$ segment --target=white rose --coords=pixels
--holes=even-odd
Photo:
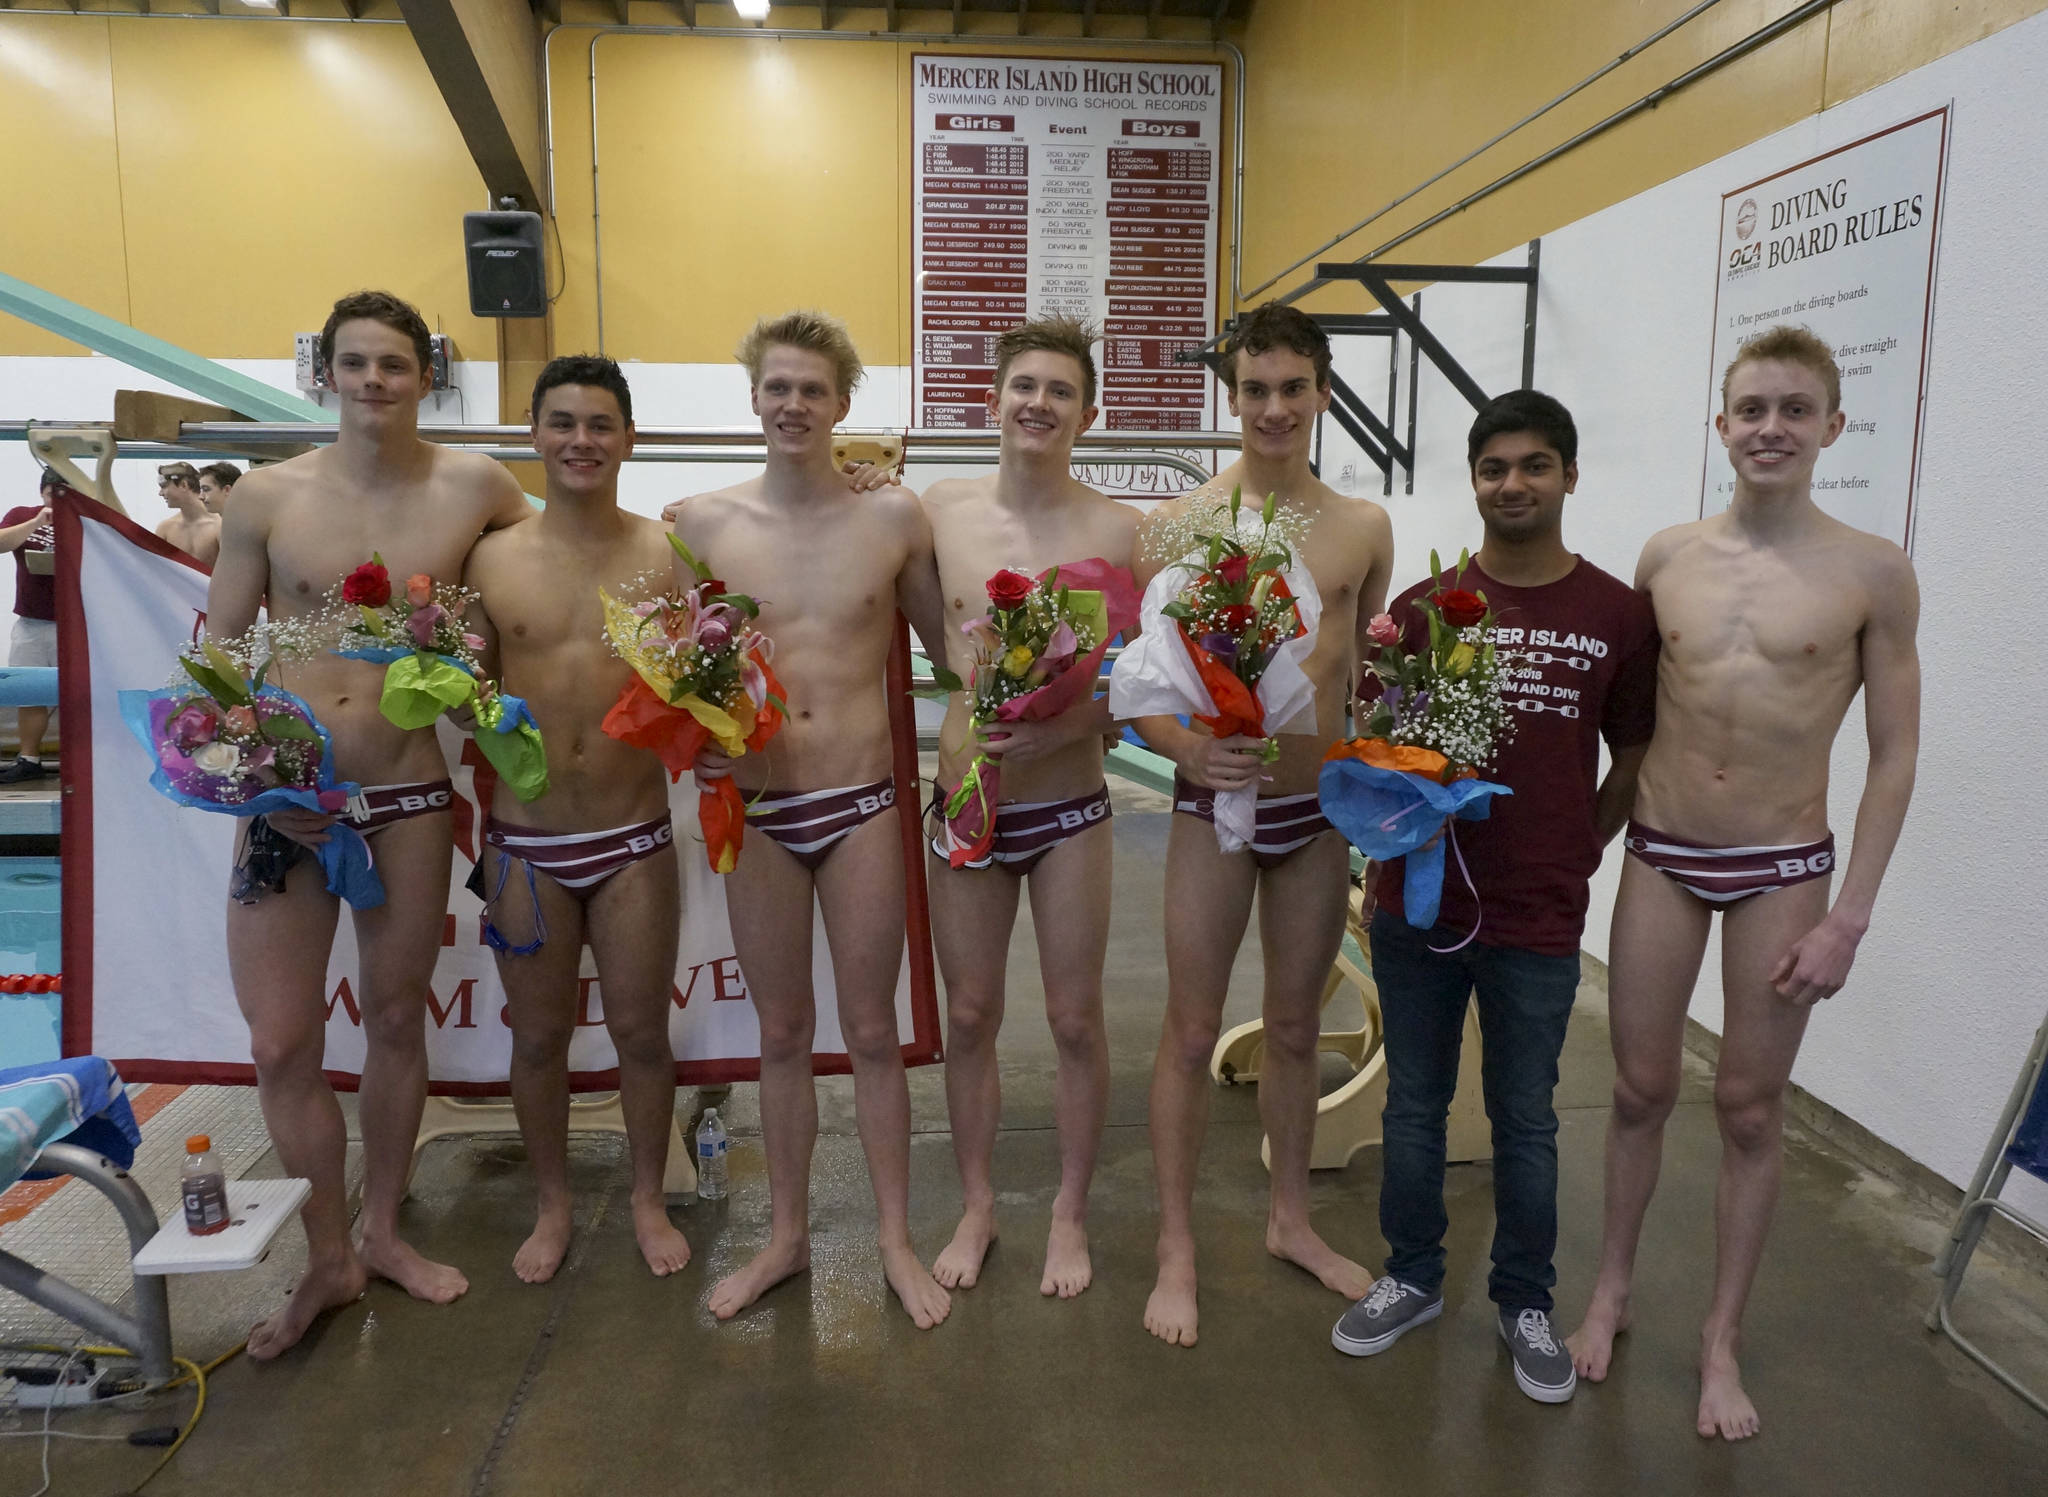
[[[242,754],[239,748],[228,742],[216,740],[201,747],[192,756],[192,762],[203,772],[213,775],[227,777],[234,775],[240,766]]]

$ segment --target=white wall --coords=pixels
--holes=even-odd
[[[1953,99],[1955,106],[1933,328],[1915,559],[1922,589],[1923,743],[1915,800],[1849,987],[1814,1015],[1794,1081],[1949,1180],[1967,1182],[2048,1000],[2041,940],[2048,927],[2039,854],[2048,819],[2036,780],[2048,718],[2035,651],[2048,532],[2039,470],[2041,351],[2048,343],[2048,209],[2040,164],[2048,155],[2048,15],[2042,15],[1543,239],[1536,383],[1571,406],[1581,431],[1581,483],[1567,510],[1567,541],[1597,564],[1627,579],[1643,543],[1656,529],[1697,518],[1721,193]],[[1429,546],[1450,553],[1480,537],[1462,457],[1471,410],[1424,362],[1417,493],[1393,498],[1401,586],[1421,575]],[[1424,317],[1490,390],[1518,384],[1522,288],[1442,287],[1424,291]],[[1866,749],[1860,710],[1853,708],[1835,752],[1830,819],[1847,858]],[[1604,956],[1620,853],[1611,848],[1596,883],[1585,945]],[[1708,1029],[1721,1028],[1718,969],[1711,953],[1691,1010]],[[1384,401],[1384,344],[1354,358],[1369,391]],[[2014,1196],[2048,1210],[2048,1193],[2023,1180]],[[1379,497],[1378,471],[1365,469],[1359,491]]]

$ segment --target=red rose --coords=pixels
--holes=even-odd
[[[1460,589],[1438,590],[1431,599],[1446,623],[1455,628],[1462,628],[1480,624],[1486,615],[1487,606],[1483,599],[1468,591]]]
[[[698,583],[698,590],[705,599],[726,593],[728,587],[722,579],[711,578]]]
[[[382,607],[390,601],[392,591],[387,568],[379,563],[372,562],[360,565],[343,581],[342,594],[344,601],[350,604],[375,608]]]
[[[986,583],[987,596],[997,609],[1008,610],[1016,608],[1024,602],[1035,585],[1033,578],[1014,570],[1005,569],[992,576]]]
[[[1242,635],[1257,619],[1257,612],[1249,604],[1233,604],[1220,609],[1217,614],[1217,620],[1222,630],[1233,635]]]
[[[1250,567],[1250,558],[1242,553],[1225,557],[1214,570],[1214,574],[1221,582],[1233,587],[1241,584],[1246,580]]]

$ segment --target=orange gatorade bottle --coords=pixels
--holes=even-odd
[[[230,1223],[226,1199],[224,1174],[211,1152],[210,1135],[197,1134],[185,1140],[188,1153],[181,1172],[181,1191],[186,1228],[193,1235],[209,1235],[225,1229]]]

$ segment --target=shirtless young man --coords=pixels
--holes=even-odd
[[[749,834],[728,885],[732,937],[761,1026],[760,1093],[772,1204],[771,1240],[750,1262],[715,1287],[708,1303],[719,1320],[734,1316],[775,1284],[809,1266],[809,1169],[818,1125],[812,1063],[815,1004],[812,979],[813,900],[821,906],[833,964],[840,1027],[853,1067],[858,1126],[878,1208],[880,1253],[888,1283],[920,1329],[944,1320],[950,1300],[915,1255],[907,1225],[909,1105],[894,1004],[904,942],[905,878],[884,678],[899,605],[930,650],[942,623],[929,526],[916,496],[896,486],[857,494],[832,462],[832,428],[847,412],[862,366],[844,326],[818,313],[798,312],[756,324],[739,349],[767,444],[763,476],[685,501],[675,522],[678,536],[732,589],[756,597],[789,709],[788,720],[764,753],[729,762],[713,752],[699,759],[700,776],[735,775],[749,799]]]
[[[633,673],[607,646],[598,588],[630,595],[632,582],[652,572],[669,592],[676,563],[664,526],[618,508],[618,479],[634,441],[630,391],[617,364],[602,358],[568,357],[551,361],[537,379],[530,409],[533,442],[546,470],[546,507],[536,521],[487,534],[470,554],[466,580],[482,597],[472,616],[486,642],[485,661],[509,693],[525,698],[547,737],[550,785],[536,800],[521,805],[501,790],[489,812],[475,884],[487,900],[485,939],[496,952],[513,1034],[511,1092],[539,1194],[536,1227],[514,1258],[515,1273],[530,1284],[550,1280],[564,1258],[572,1230],[567,1170],[568,1058],[576,1021],[579,959],[587,941],[596,960],[606,1027],[616,1050],[633,1176],[631,1207],[639,1249],[657,1277],[687,1265],[690,1246],[668,1217],[663,1182],[674,1109],[675,1069],[667,1022],[680,923],[680,889],[665,770],[656,756],[609,738],[600,725]]]
[[[221,515],[234,486],[242,475],[242,470],[234,464],[226,461],[218,461],[198,469],[198,489],[208,511],[216,516]]]
[[[1278,530],[1313,577],[1324,608],[1305,670],[1316,688],[1317,732],[1279,735],[1280,758],[1267,767],[1255,737],[1218,738],[1169,716],[1137,720],[1139,734],[1176,764],[1175,811],[1166,855],[1165,924],[1169,993],[1149,1104],[1159,1197],[1158,1279],[1145,1311],[1146,1328],[1169,1344],[1194,1345],[1198,1329],[1191,1205],[1209,1103],[1208,1063],[1219,1032],[1230,972],[1257,894],[1264,970],[1264,1058],[1259,1083],[1260,1112],[1271,1147],[1267,1251],[1299,1265],[1347,1300],[1364,1296],[1374,1275],[1326,1245],[1308,1221],[1308,1172],[1318,1088],[1317,1055],[1322,990],[1342,940],[1349,896],[1347,844],[1317,809],[1317,773],[1328,745],[1343,735],[1354,674],[1370,645],[1365,629],[1384,604],[1394,555],[1390,521],[1380,505],[1339,495],[1315,478],[1309,467],[1315,420],[1330,402],[1328,339],[1306,314],[1271,302],[1243,315],[1223,348],[1231,410],[1242,422],[1243,456],[1208,484],[1148,515],[1137,540],[1139,586],[1195,548],[1192,533],[1230,522],[1223,506],[1240,483],[1248,521],[1268,494],[1279,496]],[[1253,785],[1260,791],[1254,846],[1236,853],[1221,853],[1213,827],[1213,792]]]
[[[1596,1383],[1607,1375],[1614,1337],[1629,1325],[1631,1269],[1679,1082],[1683,1026],[1716,907],[1722,910],[1724,1024],[1714,1098],[1724,1152],[1717,1186],[1715,1287],[1702,1335],[1698,1433],[1736,1440],[1756,1433],[1760,1420],[1741,1384],[1736,1357],[1741,1316],[1764,1246],[1779,1184],[1782,1098],[1812,1006],[1844,986],[1908,808],[1919,740],[1918,585],[1901,548],[1829,517],[1810,497],[1815,459],[1843,430],[1838,369],[1825,343],[1803,328],[1775,327],[1744,347],[1726,373],[1718,427],[1737,479],[1728,511],[1658,533],[1643,550],[1635,585],[1650,598],[1662,638],[1657,718],[1630,825],[1610,947],[1610,1010],[1617,1075],[1607,1146],[1605,1225],[1600,1269],[1583,1325],[1569,1341],[1579,1375]],[[1864,690],[1870,759],[1842,891],[1829,903],[1835,846],[1826,821],[1830,747],[1858,688]]]
[[[367,1048],[359,1103],[365,1157],[361,1249],[351,1246],[344,1182],[346,1125],[322,1070],[327,1010],[325,975],[338,911],[306,849],[325,840],[333,818],[299,810],[256,819],[244,832],[227,911],[228,950],[237,1000],[249,1024],[265,1123],[287,1173],[313,1182],[302,1215],[310,1249],[307,1269],[284,1309],[251,1330],[247,1350],[256,1359],[275,1357],[297,1342],[320,1312],[357,1298],[369,1272],[391,1279],[419,1298],[445,1304],[467,1289],[460,1271],[427,1260],[397,1237],[397,1222],[426,1089],[424,1005],[446,915],[451,855],[451,782],[433,730],[398,730],[379,711],[382,666],[326,654],[281,665],[270,678],[304,698],[331,733],[337,774],[362,785],[365,805],[351,823],[372,837],[386,902],[353,914],[361,964],[358,992]],[[340,401],[338,437],[332,445],[251,473],[237,487],[208,596],[208,629],[218,639],[243,634],[267,601],[270,618],[284,622],[318,612],[340,578],[377,551],[396,577],[419,573],[454,581],[480,534],[532,516],[517,482],[494,461],[433,446],[417,437],[417,405],[429,389],[428,330],[413,307],[385,293],[361,292],[338,301],[321,337]]]
[[[199,473],[190,463],[178,462],[159,467],[159,496],[178,513],[161,522],[155,532],[157,536],[193,556],[204,566],[213,566],[221,548],[221,521],[217,512],[209,508],[202,494]]]
[[[1055,1105],[1063,1177],[1054,1204],[1040,1292],[1069,1299],[1087,1288],[1092,1276],[1085,1226],[1087,1198],[1107,1110],[1109,1072],[1101,993],[1111,897],[1112,847],[1102,741],[1110,726],[1106,698],[1091,696],[1055,719],[1006,725],[985,735],[985,748],[1002,766],[995,840],[985,861],[953,869],[936,813],[929,871],[934,939],[947,993],[947,1103],[964,1198],[963,1220],[933,1268],[941,1286],[973,1287],[996,1231],[991,1165],[1002,1106],[996,1042],[1003,1015],[1006,957],[1021,892],[1028,880],[1048,1017],[1057,1051]],[[1139,515],[1071,477],[1073,443],[1097,418],[1091,328],[1056,315],[1021,324],[997,338],[995,384],[987,403],[1000,432],[1000,462],[993,476],[936,483],[925,497],[937,558],[951,668],[965,679],[975,653],[959,626],[989,610],[985,581],[1006,566],[1035,577],[1051,566],[1099,558],[1127,570]],[[979,746],[969,739],[970,704],[955,693],[941,734],[938,802],[957,788]]]

